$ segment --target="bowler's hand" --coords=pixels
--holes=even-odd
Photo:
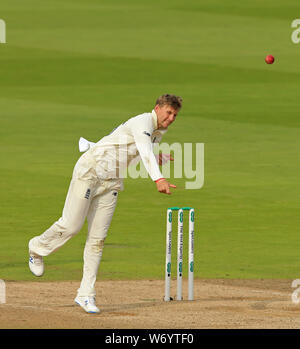
[[[160,193],[164,193],[170,195],[171,195],[170,188],[176,188],[176,185],[174,185],[170,183],[165,179],[161,179],[157,181],[156,182],[157,189]]]

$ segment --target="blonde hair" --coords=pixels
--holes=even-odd
[[[171,106],[172,107],[176,110],[177,110],[181,109],[182,105],[182,98],[178,96],[170,94],[163,94],[165,95],[161,95],[156,101],[156,105],[158,105],[161,107],[165,105]]]

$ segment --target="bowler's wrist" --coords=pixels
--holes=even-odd
[[[160,178],[156,180],[155,179],[155,183],[157,183],[162,180],[165,180],[165,178]]]

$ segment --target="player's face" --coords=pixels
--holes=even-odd
[[[155,111],[157,115],[158,124],[158,128],[167,128],[170,124],[174,122],[179,111],[170,106],[166,105],[165,105],[161,107],[158,105],[155,106]]]

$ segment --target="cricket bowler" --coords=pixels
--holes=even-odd
[[[119,126],[96,143],[86,141],[82,146],[88,145],[75,166],[61,217],[48,229],[41,235],[33,237],[29,242],[29,268],[35,276],[42,276],[44,272],[44,264],[43,257],[47,256],[63,246],[69,239],[80,231],[86,219],[88,223],[88,231],[83,258],[83,276],[74,302],[79,305],[88,313],[99,313],[100,311],[96,304],[95,282],[102,255],[104,244],[117,202],[119,192],[123,190],[123,183],[122,170],[128,166],[132,161],[141,159],[150,177],[154,181],[158,192],[171,195],[170,188],[177,187],[164,179],[159,167],[162,163],[162,158],[156,158],[153,152],[154,143],[159,143],[171,124],[175,121],[176,117],[182,106],[182,98],[171,94],[164,94],[158,98],[151,113],[144,113],[131,118]],[[173,160],[170,155],[169,159]]]

